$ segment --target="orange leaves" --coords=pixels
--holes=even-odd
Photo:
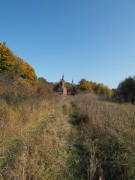
[[[79,92],[91,92],[92,90],[92,86],[89,81],[88,81],[84,79],[82,79],[79,84],[79,89],[78,87]]]
[[[12,79],[16,77],[20,77],[28,80],[29,82],[34,83],[37,81],[37,78],[33,68],[27,63],[25,62],[21,59],[15,55],[14,55],[12,51],[8,48],[7,47],[5,43],[0,43],[0,74],[4,74],[3,73],[7,75]]]
[[[23,97],[24,96],[39,95],[47,93],[52,91],[52,90],[47,82],[47,81],[42,80],[43,82],[39,81],[42,79],[40,78],[38,83],[37,78],[37,77],[33,68],[27,63],[20,58],[15,55],[6,45],[5,43],[0,43],[0,95],[3,94],[14,96],[19,96]]]
[[[98,84],[94,82],[89,82],[88,80],[84,79],[83,79],[79,82],[78,91],[79,92],[93,92],[99,95],[105,95],[109,96],[112,95],[112,92],[108,87],[101,83],[98,83]]]

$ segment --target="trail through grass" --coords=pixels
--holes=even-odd
[[[68,171],[69,171],[68,175],[68,179],[73,180],[87,180],[88,178],[87,169],[88,167],[87,150],[83,144],[83,140],[84,140],[80,135],[80,123],[81,123],[79,118],[78,117],[77,113],[76,108],[72,102],[72,109],[71,113],[69,117],[69,122],[72,126],[72,131],[70,144],[69,153],[69,158]]]
[[[17,105],[11,106],[2,101],[1,100],[0,113],[0,133],[1,137],[0,142],[0,180],[10,179],[21,180],[25,180],[29,179],[36,180],[93,180],[101,179],[106,180],[129,180],[135,179],[135,150],[134,146],[135,138],[135,106],[127,104],[123,105],[116,104],[104,101],[97,97],[92,95],[80,95],[73,98],[68,97],[64,98],[60,96],[48,101],[40,100],[25,101]]]

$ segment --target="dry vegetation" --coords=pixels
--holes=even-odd
[[[78,129],[80,133],[81,145],[85,151],[87,162],[87,179],[97,179],[101,176],[101,179],[107,179],[111,180],[118,179],[126,180],[131,179],[135,179],[135,106],[128,104],[117,104],[103,101],[96,97],[92,95],[80,95],[75,97],[75,104],[77,111],[76,113],[78,117]]]
[[[7,179],[24,180],[28,179],[59,180],[96,180],[100,177],[101,179],[110,180],[118,179],[122,180],[135,179],[135,110],[135,106],[128,104],[119,104],[107,102],[96,96],[88,94],[78,95],[73,98],[69,97],[65,98],[61,96],[53,96],[44,98],[38,97],[28,98],[17,101],[7,101],[1,98],[0,101],[0,179]]]
[[[68,101],[64,101],[63,97],[56,97],[58,96],[45,99],[37,98],[31,99],[27,99],[19,103],[13,104],[7,104],[4,100],[0,99],[0,164],[0,179],[15,179],[19,180],[23,179],[60,179],[66,172],[66,165],[68,157],[68,139],[70,132],[70,125],[68,122],[68,116],[70,109],[70,104]]]

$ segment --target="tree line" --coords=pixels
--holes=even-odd
[[[51,83],[47,82],[47,80],[42,77],[38,78],[33,67],[26,62],[22,59],[17,56],[7,47],[6,43],[2,42],[1,44],[0,42],[0,94],[11,94],[17,96],[24,96],[28,95],[29,96],[34,94],[44,96],[48,93],[57,92],[58,84],[59,83]],[[68,82],[66,84],[68,90],[68,94],[73,95],[80,93],[94,93],[98,95],[102,95],[113,99],[113,101],[122,102],[129,102],[134,103],[135,101],[135,77],[129,77],[119,83],[118,87],[115,89],[111,89],[102,83],[98,83],[90,81],[85,79],[81,79],[78,84],[77,84],[73,86],[73,84]]]
[[[47,94],[48,93],[52,92],[52,86],[43,78],[38,78],[33,67],[22,59],[14,54],[7,46],[5,42],[1,43],[0,44],[0,96],[9,97],[10,95],[10,98],[14,96],[20,96],[22,97],[35,95],[39,95],[43,96]]]
[[[70,94],[73,95],[83,93],[94,93],[99,95],[110,96],[112,95],[112,90],[108,87],[102,83],[98,83],[90,81],[87,80],[83,78],[83,79],[80,80],[78,84],[74,84],[67,82],[66,84],[69,96]],[[56,93],[59,86],[59,83],[55,83],[57,84],[54,84],[54,91],[56,91]]]

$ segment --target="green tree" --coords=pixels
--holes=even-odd
[[[119,84],[117,89],[116,90],[115,96],[119,101],[124,102],[130,102],[134,103],[135,101],[135,78],[131,77],[128,77]]]

